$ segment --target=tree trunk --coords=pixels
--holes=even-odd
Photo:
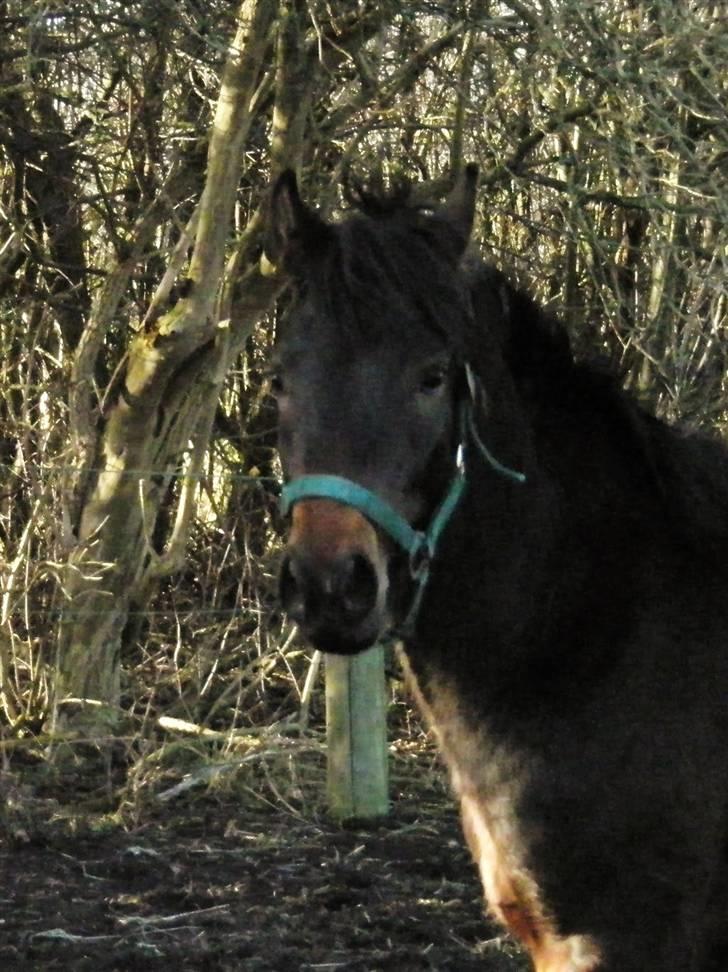
[[[100,427],[91,399],[93,369],[104,328],[113,312],[114,298],[99,314],[77,354],[72,409],[76,447],[82,470],[69,503],[77,540],[65,576],[54,720],[92,736],[117,722],[120,685],[119,668],[120,645],[130,601],[154,577],[174,569],[180,562],[195,489],[220,387],[233,345],[238,343],[243,322],[249,329],[270,303],[278,287],[266,278],[249,279],[246,300],[247,322],[238,321],[237,341],[232,341],[228,322],[218,322],[216,302],[223,275],[225,251],[255,93],[278,6],[275,0],[244,0],[240,7],[237,31],[226,62],[211,135],[206,182],[199,209],[185,297],[141,332],[131,344],[123,372]],[[173,478],[179,478],[178,515],[173,536],[164,552],[155,550],[152,538],[159,506]]]

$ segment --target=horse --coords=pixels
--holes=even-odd
[[[526,947],[536,972],[713,972],[728,968],[726,889],[728,768],[728,457],[721,442],[665,424],[632,399],[602,364],[576,358],[563,324],[471,251],[478,169],[468,165],[443,203],[424,205],[405,192],[355,191],[345,218],[330,222],[302,200],[294,174],[286,170],[271,187],[264,254],[289,283],[288,304],[271,362],[271,387],[278,409],[278,445],[284,476],[282,507],[289,523],[280,573],[281,603],[311,644],[324,651],[352,655],[391,635],[399,637],[411,687],[439,742],[460,807],[464,833],[479,871],[489,912]]]

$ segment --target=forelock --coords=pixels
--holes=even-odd
[[[336,227],[333,244],[319,265],[312,269],[309,292],[313,301],[354,337],[369,343],[381,339],[384,328],[412,326],[415,320],[452,345],[460,346],[464,339],[465,319],[470,312],[468,288],[449,240],[443,237],[443,224],[432,216],[403,203],[375,216],[358,213],[351,215]]]

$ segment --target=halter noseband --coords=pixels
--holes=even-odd
[[[286,516],[296,502],[304,499],[321,498],[333,500],[356,509],[370,521],[386,532],[408,555],[410,575],[418,585],[405,622],[398,630],[403,635],[412,631],[429,576],[430,566],[435,555],[439,539],[458,505],[466,486],[466,443],[470,438],[491,467],[501,475],[518,483],[525,483],[526,475],[501,464],[489,451],[478,434],[473,414],[473,405],[476,395],[476,380],[470,367],[465,365],[470,395],[460,403],[459,413],[460,437],[456,455],[456,469],[446,493],[433,514],[426,530],[417,530],[385,501],[365,487],[344,477],[324,474],[303,475],[282,486],[280,497],[281,515]]]

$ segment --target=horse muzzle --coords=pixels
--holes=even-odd
[[[313,645],[323,651],[345,654],[354,654],[374,644],[387,628],[387,556],[376,530],[366,517],[356,509],[335,500],[312,498],[298,501],[293,508],[290,535],[280,574],[280,596],[283,607]]]

